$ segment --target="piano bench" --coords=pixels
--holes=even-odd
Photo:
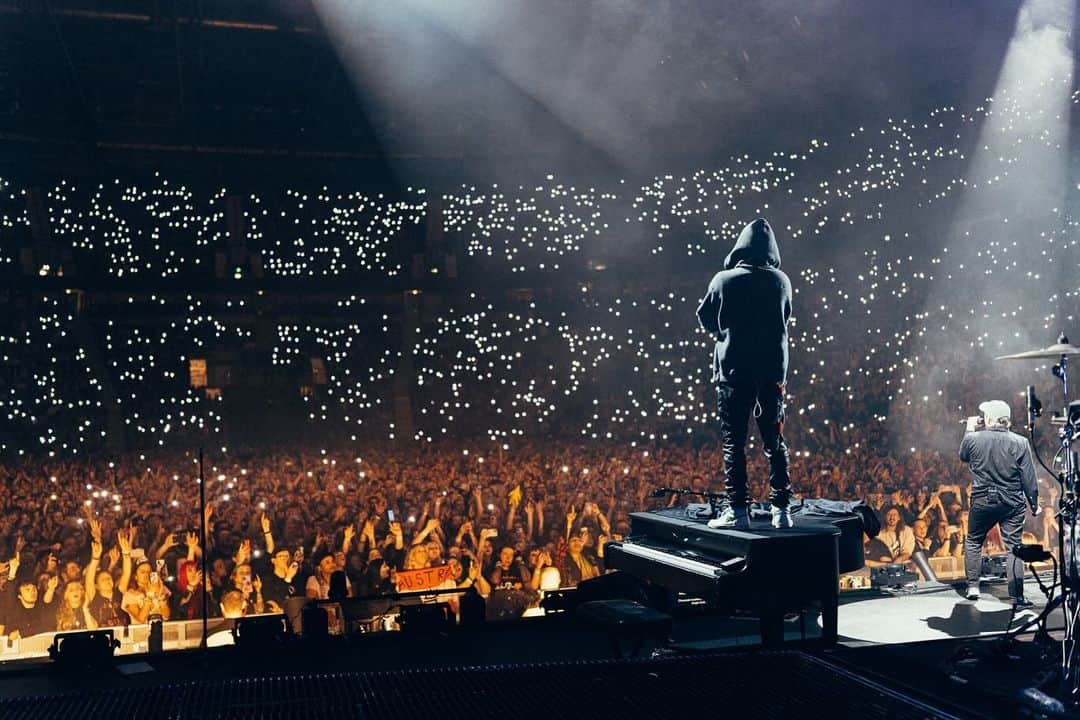
[[[578,606],[577,615],[580,620],[606,631],[611,642],[615,659],[632,658],[637,656],[647,641],[652,640],[650,648],[665,646],[669,642],[672,626],[671,616],[635,602],[622,599],[590,601]],[[625,655],[623,651],[623,641],[628,641],[633,644]]]

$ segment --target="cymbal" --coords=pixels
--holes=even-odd
[[[1044,359],[1049,359],[1058,358],[1063,355],[1080,355],[1080,347],[1065,343],[1060,343],[1043,348],[1009,355],[995,357],[999,360]]]

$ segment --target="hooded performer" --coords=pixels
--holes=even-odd
[[[712,365],[712,380],[718,389],[718,406],[725,464],[725,485],[729,504],[719,518],[710,521],[710,527],[749,528],[747,479],[745,445],[750,414],[755,417],[770,470],[772,525],[777,528],[791,528],[792,522],[788,506],[790,495],[788,451],[783,439],[784,399],[788,357],[787,325],[791,312],[791,284],[786,274],[780,270],[779,250],[771,227],[765,219],[760,218],[745,226],[720,271],[714,276],[697,310],[700,326],[716,336]]]

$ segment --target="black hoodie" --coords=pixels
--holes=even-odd
[[[700,326],[717,336],[713,357],[712,382],[733,382],[745,379],[782,383],[786,382],[788,358],[787,325],[791,312],[792,291],[789,278],[780,269],[780,254],[772,229],[766,220],[759,218],[744,227],[724,264],[724,269],[714,276],[697,310]]]

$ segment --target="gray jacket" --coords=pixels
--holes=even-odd
[[[958,453],[961,460],[968,463],[973,475],[971,498],[998,495],[1003,501],[1019,505],[1025,502],[1034,512],[1037,508],[1038,496],[1037,480],[1030,445],[1027,439],[1000,426],[964,434]]]

